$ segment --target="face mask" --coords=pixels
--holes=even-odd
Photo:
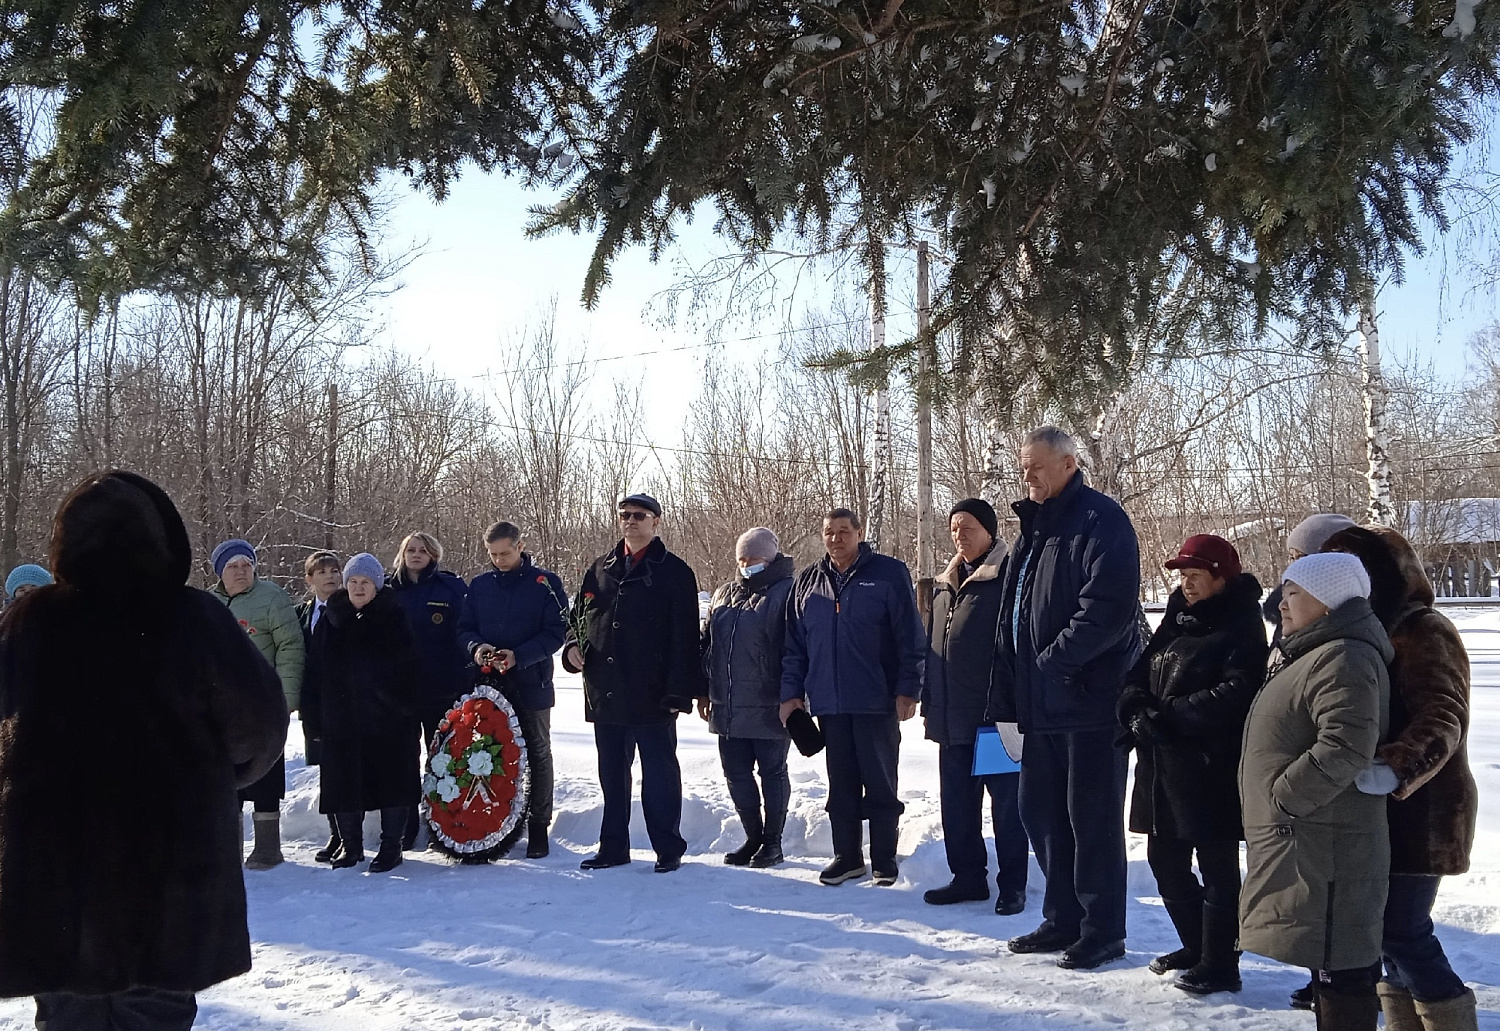
[[[740,571],[743,578],[748,579],[759,573],[767,568],[766,563],[762,562],[745,567],[741,567]]]

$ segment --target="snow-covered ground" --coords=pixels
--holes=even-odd
[[[494,1029],[679,1029],[792,1031],[1119,1027],[1312,1029],[1312,1017],[1285,1007],[1303,972],[1247,955],[1244,992],[1192,999],[1144,969],[1151,956],[1176,946],[1136,835],[1130,841],[1129,955],[1095,973],[1061,971],[1048,956],[1012,956],[1003,941],[1037,924],[1042,880],[1033,863],[1030,909],[1021,916],[997,918],[990,904],[927,907],[920,891],[947,881],[939,828],[935,746],[922,740],[920,719],[905,723],[900,787],[908,808],[902,822],[900,881],[888,889],[861,882],[825,888],[815,878],[830,853],[822,759],[793,756],[794,808],[786,833],[788,863],[763,871],[726,867],[720,854],[741,840],[711,736],[696,716],[678,721],[686,796],[682,823],[690,854],[679,873],[655,875],[650,850],[638,849],[632,866],[587,875],[577,868],[597,840],[600,809],[590,728],[583,721],[580,683],[560,672],[555,718],[559,809],[550,858],[462,868],[423,853],[386,876],[330,869],[311,860],[327,829],[316,811],[316,771],[303,768],[299,731],[287,747],[293,785],[284,826],[291,862],[269,872],[248,874],[254,971],[201,995],[198,1028],[390,1031],[487,1031]],[[1446,610],[1463,631],[1476,672],[1470,753],[1483,800],[1472,873],[1446,880],[1436,909],[1442,938],[1457,970],[1479,993],[1480,1027],[1500,1031],[1500,611]],[[32,1027],[29,1001],[0,1000],[0,1031]],[[637,810],[633,842],[648,844]]]

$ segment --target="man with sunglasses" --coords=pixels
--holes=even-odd
[[[605,801],[598,853],[580,865],[586,871],[629,864],[632,769],[637,751],[641,762],[643,811],[659,874],[678,870],[687,845],[680,832],[682,792],[675,721],[679,712],[691,712],[695,700],[708,696],[699,657],[699,606],[696,576],[684,560],[670,553],[657,535],[662,510],[655,498],[637,493],[622,499],[617,507],[622,540],[586,571],[569,621],[573,629],[562,660],[566,670],[583,673],[586,719],[594,724],[600,784]]]

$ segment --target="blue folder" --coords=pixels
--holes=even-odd
[[[976,738],[972,774],[978,776],[997,774],[1016,773],[1020,771],[1020,763],[1009,756],[1003,744],[997,728],[992,725],[979,727]]]

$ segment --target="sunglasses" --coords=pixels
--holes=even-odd
[[[622,511],[618,513],[619,518],[621,522],[640,521],[644,521],[653,517],[651,513],[644,511],[633,510],[631,511]]]

